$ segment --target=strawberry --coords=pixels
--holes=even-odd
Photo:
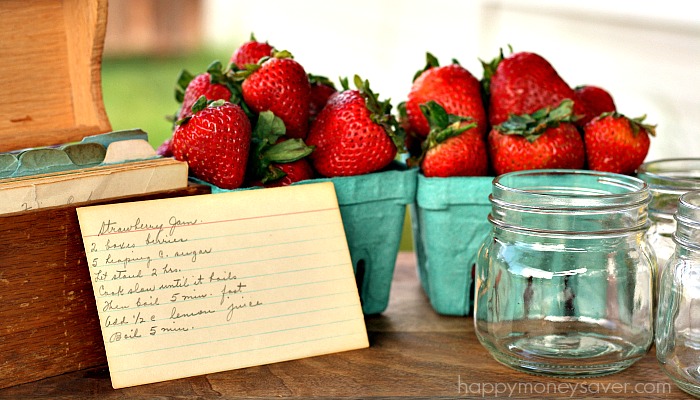
[[[241,88],[244,101],[253,112],[258,113],[270,110],[285,123],[287,136],[293,138],[304,138],[308,135],[310,98],[310,84],[304,68],[292,58],[291,54],[287,52],[279,52],[270,58],[261,60],[259,64],[248,64],[245,70],[231,72],[235,81],[242,81]]]
[[[467,70],[453,60],[452,64],[440,67],[438,61],[432,54],[428,53],[426,67],[417,73],[409,93],[406,103],[406,110],[410,132],[414,133],[420,137],[426,137],[430,130],[428,121],[421,111],[420,105],[432,99],[445,109],[447,113],[465,117],[471,117],[477,124],[476,130],[485,135],[488,122],[480,91],[480,82]]]
[[[476,176],[486,175],[488,171],[488,163],[486,142],[482,133],[476,129],[477,124],[473,122],[469,123],[471,119],[448,114],[445,109],[433,100],[421,105],[421,110],[429,122],[431,129],[424,143],[422,157],[415,161],[421,167],[421,171],[427,177]]]
[[[187,162],[191,173],[195,176],[203,180],[225,189],[232,189],[240,187],[244,180],[251,138],[251,126],[248,117],[240,106],[222,100],[218,100],[207,105],[207,100],[203,95],[192,108],[193,115],[180,121],[173,135],[172,142],[173,156],[178,160]]]
[[[588,165],[591,170],[604,171],[623,174],[632,174],[643,162],[648,152],[650,144],[649,135],[655,136],[656,126],[642,123],[646,116],[632,119],[616,112],[602,114],[591,121],[584,127],[584,139],[586,148]]]
[[[164,157],[171,157],[173,156],[172,149],[172,137],[167,139],[156,149],[156,153],[161,156]]]
[[[507,120],[511,114],[529,114],[546,107],[556,107],[565,99],[575,100],[574,91],[559,75],[549,62],[538,54],[527,52],[515,53],[504,59],[501,51],[501,55],[489,63],[482,62],[484,69],[484,78],[482,83],[489,96],[489,104],[488,108],[490,123],[495,126]],[[579,116],[585,115],[585,108],[576,101],[573,106],[574,115]]]
[[[250,39],[237,48],[231,56],[230,63],[239,69],[245,69],[246,64],[257,64],[260,59],[264,57],[271,57],[274,51],[274,48],[266,42],[260,42],[256,40],[255,36],[251,33]]]
[[[391,113],[391,105],[389,101],[380,102],[370,88],[368,81],[363,81],[356,75],[353,81],[358,89],[348,89],[347,80],[342,80],[343,90],[332,96],[313,123],[306,143],[316,147],[310,157],[314,168],[322,175],[328,177],[358,175],[381,170],[393,160],[397,153],[397,149],[402,148],[403,139],[397,121]]]
[[[405,133],[404,138],[404,148],[407,152],[410,158],[416,159],[421,156],[423,152],[422,147],[425,137],[420,136],[411,130],[406,109],[406,101],[397,104],[397,109],[398,123],[401,130]]]
[[[326,77],[316,75],[308,74],[311,89],[310,96],[310,104],[309,113],[310,121],[313,121],[325,105],[331,95],[337,92],[335,85]]]
[[[181,71],[177,81],[175,94],[176,100],[182,104],[175,120],[176,121],[192,115],[191,109],[194,104],[201,96],[205,96],[209,100],[223,100],[235,102],[235,89],[227,79],[222,71],[222,66],[217,60],[208,67],[207,72],[194,76],[186,70]]]
[[[299,181],[315,178],[315,173],[310,163],[307,158],[301,158],[301,159],[291,162],[286,163],[274,164],[274,167],[280,170],[283,175],[275,180],[270,180],[263,182],[260,180],[252,182],[250,186],[277,187],[286,186]]]
[[[567,98],[557,108],[545,107],[531,114],[513,115],[503,123],[493,127],[488,136],[489,153],[494,170],[497,175],[513,171],[535,169],[557,168],[572,169],[579,169],[584,167],[586,157],[583,140],[574,124],[572,115],[573,101]]]
[[[576,121],[577,126],[583,127],[594,118],[605,112],[613,112],[617,110],[613,99],[609,92],[604,89],[597,86],[587,85],[582,85],[574,88],[575,99],[574,100],[581,103],[586,110],[586,114],[580,120]]]
[[[272,187],[288,185],[299,180],[309,179],[313,177],[313,171],[306,157],[313,151],[313,147],[306,145],[302,139],[295,138],[291,139],[284,137],[285,131],[285,124],[270,111],[263,111],[259,116],[252,134],[251,147],[251,153],[249,157],[248,178],[251,182],[250,186],[259,186]]]

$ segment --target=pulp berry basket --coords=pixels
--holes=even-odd
[[[388,305],[391,284],[400,243],[406,211],[406,206],[414,202],[416,191],[416,169],[406,169],[401,163],[394,163],[385,171],[356,176],[315,179],[298,182],[295,185],[329,181],[333,182],[337,197],[364,314],[377,314],[383,312]],[[212,186],[212,193],[228,191]]]
[[[479,247],[491,229],[487,218],[491,208],[488,197],[491,192],[492,177],[468,177],[428,178],[419,173],[417,177],[416,202],[410,206],[414,247],[417,257],[419,279],[432,307],[437,313],[447,315],[468,315],[472,312],[473,298],[473,273]]]

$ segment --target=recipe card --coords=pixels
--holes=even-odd
[[[119,388],[368,347],[368,339],[346,239],[333,184],[327,182],[303,185],[77,208],[89,270],[93,286],[113,388]]]

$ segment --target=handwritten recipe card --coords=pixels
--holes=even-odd
[[[367,347],[368,339],[352,266],[333,184],[326,182],[305,185],[87,207],[77,209],[98,310],[113,387],[119,388]]]

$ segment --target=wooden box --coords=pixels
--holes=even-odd
[[[75,210],[77,206],[207,193],[205,186],[191,186],[183,189],[0,215],[0,388],[6,387],[106,363],[96,306]],[[85,136],[111,131],[102,99],[100,70],[107,15],[107,0],[2,0],[0,6],[3,22],[0,26],[0,87],[4,88],[0,101],[0,152],[25,148],[58,144],[79,140]]]

